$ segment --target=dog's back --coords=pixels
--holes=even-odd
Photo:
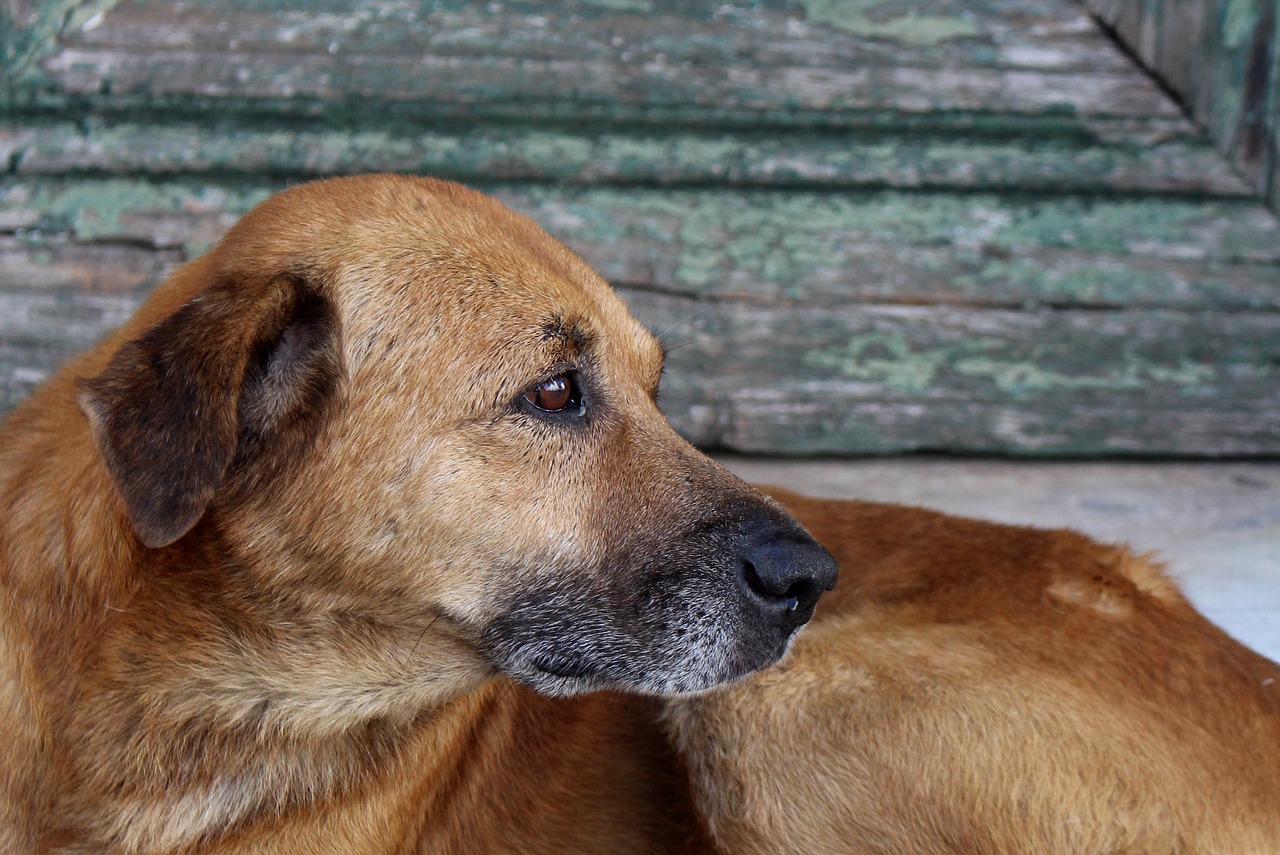
[[[727,852],[977,853],[1272,853],[1280,851],[1280,668],[1237,643],[1198,614],[1156,566],[1122,548],[1104,546],[1072,532],[1011,527],[896,506],[820,500],[772,491],[840,561],[842,579],[783,664],[717,693],[675,705],[671,715],[681,747],[694,764],[700,806]]]

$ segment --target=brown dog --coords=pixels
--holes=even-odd
[[[678,440],[653,404],[663,354],[598,277],[529,222],[474,192],[427,179],[376,177],[306,184],[273,198],[245,217],[214,251],[177,272],[118,334],[70,365],[8,418],[0,445],[3,515],[0,531],[0,733],[11,754],[0,770],[0,852],[576,852],[784,851],[910,852],[1256,851],[1280,838],[1280,731],[1274,667],[1218,634],[1147,564],[1065,533],[1029,532],[895,508],[786,499],[845,565],[847,580],[784,665],[724,689],[670,701],[664,728],[661,696],[707,689],[776,662],[836,576],[831,559],[784,511]]]
[[[259,846],[283,851],[396,850],[479,824],[513,836],[538,830],[542,849],[591,827],[557,786],[597,793],[649,786],[657,807],[678,791],[665,769],[571,768],[568,782],[539,778],[597,740],[649,739],[613,725],[581,733],[580,709],[563,711],[570,736],[535,729],[543,703],[508,711],[488,684],[505,674],[549,696],[616,688],[657,695],[700,690],[776,662],[836,575],[834,561],[779,507],[691,448],[670,429],[654,404],[664,354],[603,281],[531,223],[470,190],[429,180],[378,177],[317,183],[276,196],[245,217],[213,252],[174,274],[124,330],[55,377],[10,418],[3,439],[4,557],[3,732],[17,760],[4,764],[2,830],[9,850],[162,852]],[[533,826],[536,809],[494,788],[522,775],[562,813],[554,830]],[[491,753],[486,728],[528,727],[514,753]],[[624,811],[610,818],[611,834],[643,839]]]

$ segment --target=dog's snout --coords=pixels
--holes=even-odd
[[[742,557],[740,582],[748,598],[754,601],[770,620],[798,627],[809,620],[822,593],[834,587],[837,577],[837,564],[825,548],[806,536],[799,537],[787,535],[761,539],[748,548]]]

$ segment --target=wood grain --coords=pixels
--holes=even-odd
[[[1172,454],[1192,446],[1207,454],[1256,454],[1272,445],[1280,409],[1280,316],[1268,314],[1053,310],[1033,312],[937,306],[847,306],[839,310],[800,306],[783,312],[734,302],[707,302],[632,291],[628,296],[637,314],[663,332],[672,356],[660,401],[679,428],[700,444],[749,452],[860,453],[955,450],[1041,454]]]
[[[1251,141],[1274,130],[1278,96],[1246,73],[1266,28],[1264,0],[1129,4],[1090,0],[1090,8],[1167,69],[1172,87],[1192,86],[1203,67],[1224,69],[1204,92],[1226,94],[1206,126],[1236,129],[1214,145],[1072,0],[763,0],[747,4],[690,0],[540,0],[291,4],[272,0],[197,5],[169,0],[11,0],[0,8],[0,382],[1,406],[11,405],[67,356],[106,333],[175,265],[208,249],[239,215],[276,190],[310,177],[370,171],[429,173],[466,181],[530,215],[602,271],[673,348],[663,405],[684,433],[704,445],[768,453],[878,453],[924,450],[1011,454],[1279,454],[1280,223],[1255,197],[1273,176]],[[1221,56],[1205,39],[1224,37]]]
[[[152,122],[53,122],[0,131],[0,156],[18,175],[113,174],[187,175],[244,172],[310,177],[376,171],[426,173],[467,181],[523,180],[576,185],[633,184],[669,186],[719,184],[826,189],[875,186],[1044,192],[1106,192],[1249,197],[1250,189],[1208,145],[1181,122],[1141,122],[1107,117],[1075,122],[1069,129],[1056,120],[1028,121],[1019,135],[997,122],[945,117],[912,123],[890,122],[836,130],[706,129],[643,125],[586,128],[544,123],[448,123],[431,127],[381,126],[354,130],[325,123],[224,122],[218,127],[158,118]]]

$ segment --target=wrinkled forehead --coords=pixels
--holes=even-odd
[[[380,353],[395,351],[397,358],[515,378],[514,382],[533,382],[538,375],[589,358],[616,373],[653,385],[662,364],[662,349],[655,337],[636,320],[613,290],[578,258],[531,223],[486,203],[485,208],[451,212],[456,216],[442,218],[440,209],[416,222],[375,217],[355,228],[346,252],[336,257],[331,274],[341,295],[339,309],[353,369]]]

